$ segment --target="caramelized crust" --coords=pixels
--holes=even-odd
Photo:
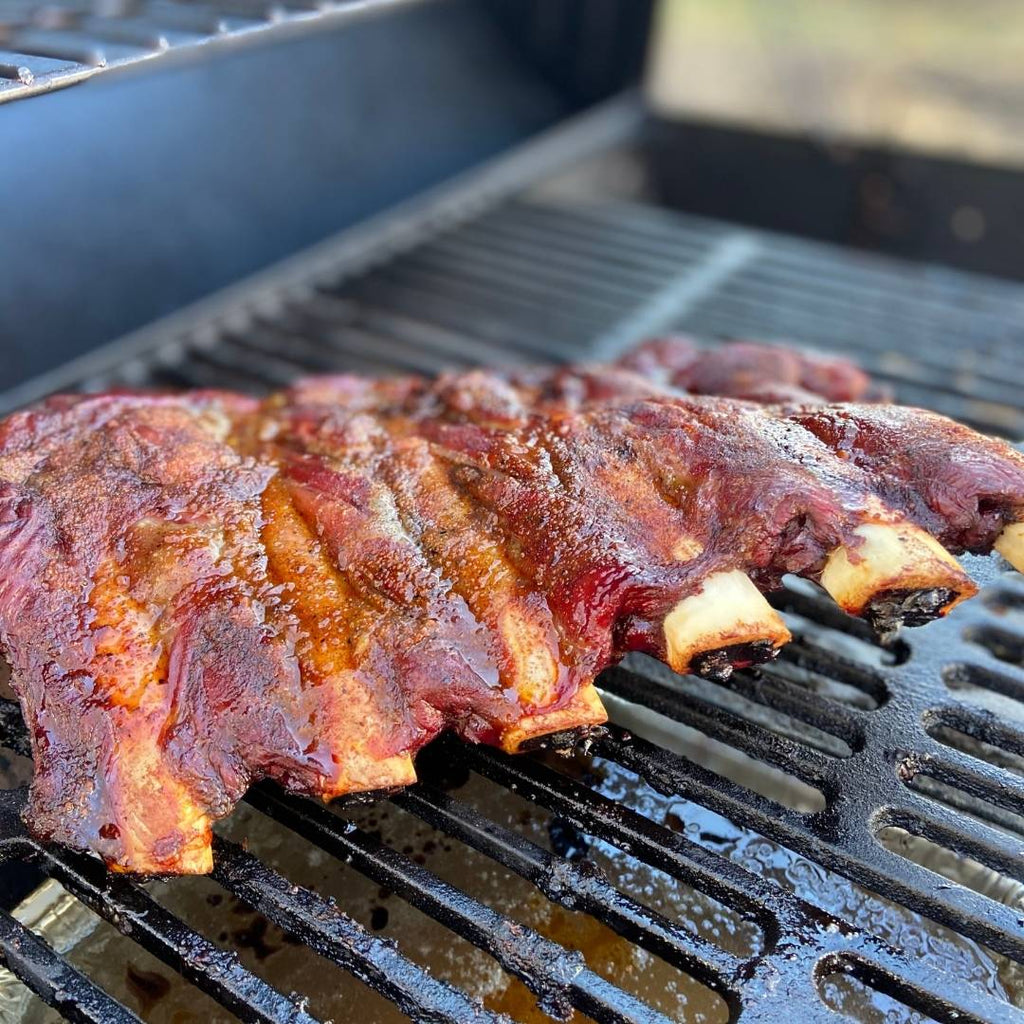
[[[260,402],[228,394],[61,396],[0,423],[0,637],[32,737],[36,769],[27,819],[36,835],[95,851],[117,869],[144,872],[210,871],[210,828],[259,777],[322,798],[413,783],[413,754],[442,730],[514,751],[546,734],[598,725],[605,717],[593,678],[629,651],[645,651],[681,670],[725,677],[732,667],[773,656],[789,633],[761,595],[792,572],[821,582],[842,606],[885,627],[939,615],[975,589],[946,549],[1017,552],[1024,513],[1024,460],[1005,445],[933,414],[890,406],[808,404],[808,389],[862,398],[869,387],[843,363],[746,345],[706,357],[662,341],[618,366],[472,373],[375,381],[343,376],[312,379]],[[682,383],[771,398],[776,404],[684,394]]]

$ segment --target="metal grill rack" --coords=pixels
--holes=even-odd
[[[1009,384],[1024,357],[1024,288],[970,275],[911,266],[682,216],[637,202],[579,202],[544,188],[502,203],[356,275],[319,262],[316,279],[272,281],[79,363],[71,380],[50,379],[47,386],[226,386],[258,391],[314,371],[409,372],[476,363],[606,356],[646,333],[675,327],[707,334],[776,335],[858,355],[901,396],[1004,434],[1024,437],[1024,407]],[[600,678],[616,722],[589,752],[661,791],[700,805],[1017,963],[1024,964],[1024,912],[924,867],[882,840],[893,829],[918,837],[1024,884],[1024,772],[1024,633],[1018,627],[1024,582],[976,559],[970,562],[990,587],[951,617],[882,647],[864,627],[806,589],[789,589],[778,598],[796,638],[777,663],[719,684],[677,677],[644,659],[632,659]],[[423,785],[392,797],[393,803],[536,886],[549,900],[587,914],[721,994],[732,1016],[747,1021],[836,1020],[820,993],[829,976],[845,974],[920,1014],[943,1022],[1024,1021],[1024,1011],[792,893],[677,830],[601,793],[571,766],[532,755],[517,758],[442,740],[443,762],[458,763],[721,903],[761,929],[762,948],[744,956],[727,950],[612,886],[591,863],[546,850],[447,791],[426,767]],[[641,999],[593,972],[579,955],[480,901],[331,811],[260,785],[247,798],[256,808],[390,890],[481,949],[535,992],[542,1008],[557,1018],[574,1008],[600,1022],[664,1020]],[[253,975],[228,953],[160,906],[139,884],[106,874],[94,859],[32,842],[16,817],[23,792],[0,793],[0,859],[33,859],[66,889],[244,1020],[310,1020],[309,1010]],[[324,957],[348,969],[417,1020],[484,1020],[494,1016],[315,894],[279,875],[250,851],[219,839],[214,880]],[[11,970],[73,1021],[136,1019],[12,917],[1,915],[0,954]],[[648,721],[678,723],[796,780],[821,798],[813,810],[797,810],[639,735]],[[0,706],[0,729],[15,748],[26,749],[13,706]]]
[[[104,71],[153,60],[171,52],[183,52],[200,47],[236,45],[286,31],[328,25],[377,9],[414,0],[209,0],[48,0],[15,0],[0,7],[0,102],[31,96],[80,82]]]
[[[295,273],[261,278],[259,288],[232,292],[230,301],[204,307],[193,324],[176,318],[0,397],[0,410],[37,397],[48,390],[78,386],[229,386],[248,391],[266,390],[305,374],[344,368],[367,373],[422,372],[489,362],[553,361],[611,357],[639,338],[674,328],[704,337],[775,337],[837,352],[852,352],[872,375],[893,385],[903,403],[927,406],[981,429],[1016,439],[1024,437],[1024,413],[1015,381],[1024,364],[1024,287],[988,277],[874,256],[675,213],[636,201],[571,201],[542,189],[508,201],[393,258],[393,240],[376,257],[361,250],[361,261],[385,261],[376,271],[351,276],[351,247],[339,244],[338,266],[321,250],[304,280]]]

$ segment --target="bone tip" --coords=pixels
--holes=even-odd
[[[701,652],[692,658],[688,667],[690,673],[713,681],[724,682],[730,678],[734,670],[745,668],[771,661],[777,658],[783,644],[773,639],[760,639]]]
[[[548,738],[565,734],[573,734],[576,741],[607,721],[607,712],[592,681],[582,686],[567,704],[560,708],[524,717],[501,733],[498,742],[499,747],[509,753],[518,753],[536,746],[541,738]]]
[[[735,570],[712,574],[704,582],[699,592],[680,601],[664,620],[667,663],[677,672],[690,673],[721,680],[728,678],[734,668],[765,662],[777,656],[778,650],[792,638],[782,619],[743,572]]]
[[[821,585],[847,613],[866,618],[878,633],[890,636],[900,625],[919,626],[945,614],[960,602],[974,595],[978,589],[956,560],[931,536],[912,523],[866,523],[855,530],[856,543],[841,546],[832,552],[821,576]]]
[[[325,802],[354,793],[394,791],[416,783],[417,779],[413,757],[409,752],[403,752],[378,759],[367,755],[358,755],[352,752],[347,764],[343,762],[344,771],[322,789],[320,795]]]
[[[1024,523],[1012,523],[1005,527],[993,545],[995,550],[1015,569],[1019,572],[1024,572]]]

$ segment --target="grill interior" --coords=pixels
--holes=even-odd
[[[271,923],[304,963],[331,960],[413,1019],[455,1021],[579,1013],[598,1021],[835,1019],[834,1009],[863,1020],[1024,1021],[1024,619],[1024,582],[987,561],[967,559],[988,589],[950,618],[884,643],[805,587],[792,587],[777,598],[796,638],[776,663],[720,684],[676,676],[649,660],[633,656],[599,680],[615,723],[584,750],[517,757],[442,740],[421,762],[423,784],[387,800],[342,802],[330,810],[259,785],[217,841],[214,877],[145,885],[109,875],[92,858],[35,844],[19,824],[22,790],[0,791],[0,859],[33,861],[66,891],[224,1008],[245,1020],[355,1019],[294,994],[267,969],[182,911],[176,894],[198,885],[212,908],[224,892]],[[852,353],[906,402],[930,406],[988,431],[1024,438],[1024,409],[1015,383],[1024,357],[1024,288],[958,272],[918,267],[672,213],[644,201],[587,196],[550,185],[523,192],[356,273],[342,263],[276,289],[266,280],[198,316],[150,331],[40,386],[227,387],[260,392],[312,371],[432,372],[444,367],[608,356],[647,333],[674,327],[706,336],[776,336]],[[71,1020],[139,1019],[21,922],[0,913],[0,954],[12,973]],[[415,929],[449,943],[475,977],[483,961],[526,986],[463,992],[464,975],[441,956],[425,971]],[[312,884],[251,822],[265,816],[319,850]],[[15,755],[28,753],[15,705],[0,706],[0,732]],[[396,946],[388,937],[390,916],[425,914]],[[160,1012],[139,981],[128,987],[139,1013]],[[482,882],[489,874],[514,881],[490,890]],[[415,831],[425,845],[398,845]]]

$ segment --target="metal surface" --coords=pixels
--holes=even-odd
[[[575,204],[551,187],[506,203],[356,275],[321,251],[315,281],[290,272],[148,333],[89,362],[83,386],[227,386],[259,391],[316,370],[433,371],[443,366],[608,355],[642,334],[674,326],[710,333],[773,334],[857,354],[905,398],[952,413],[987,428],[1024,436],[1023,407],[1010,386],[1023,359],[1024,289],[982,278],[889,262],[667,213],[638,203]],[[1024,910],[1014,887],[1024,883],[1024,657],[1024,582],[990,562],[969,561],[988,589],[950,617],[884,645],[807,588],[788,590],[778,599],[796,637],[777,663],[720,684],[676,676],[644,659],[631,659],[601,679],[615,723],[589,754],[663,793],[700,805],[1015,962],[1024,965]],[[820,994],[828,976],[845,973],[904,1007],[940,1021],[1024,1021],[1022,1010],[814,902],[601,791],[581,769],[590,761],[517,757],[442,740],[439,762],[464,766],[554,814],[558,820],[718,901],[760,930],[759,948],[738,954],[618,889],[584,856],[544,848],[442,787],[426,765],[423,785],[392,797],[396,805],[534,885],[550,901],[594,917],[650,954],[677,966],[721,995],[733,1016],[746,1021],[834,1021]],[[556,1018],[575,1008],[599,1021],[661,1021],[661,1013],[591,970],[578,952],[515,922],[515,907],[489,906],[332,812],[260,785],[248,797],[254,806],[468,940],[529,986],[543,1009]],[[26,836],[16,814],[23,793],[0,794],[0,857],[35,860],[62,885],[243,1019],[292,1020],[305,1012],[164,910],[134,882],[108,876],[91,858],[40,846]],[[419,1019],[485,1019],[486,1012],[314,894],[291,884],[249,853],[221,839],[214,880]],[[81,1019],[95,1019],[104,997],[14,922],[1,921],[0,948],[9,967],[48,999],[58,986]],[[640,736],[646,722],[663,739],[681,727],[781,773],[820,799],[803,810],[715,772],[697,758]],[[1007,900],[923,865],[883,840],[893,828],[930,841],[1004,884]],[[12,707],[0,704],[0,725],[11,744],[25,748]]]
[[[102,72],[204,48],[213,50],[280,35],[288,31],[330,26],[355,17],[420,0],[212,0],[208,3],[187,0],[29,0],[0,6],[0,101],[24,98],[80,82]]]
[[[58,373],[0,396],[2,410],[39,397],[48,390],[78,386],[96,390],[112,384],[186,386],[217,382],[250,391],[265,390],[307,372],[343,367],[373,373],[422,372],[489,361],[535,361],[609,357],[650,333],[674,328],[707,337],[779,338],[854,355],[871,374],[895,387],[902,402],[928,406],[986,431],[1024,438],[1024,418],[1015,378],[1024,364],[1024,286],[940,267],[912,264],[673,213],[632,201],[574,202],[540,190],[423,241],[433,229],[467,215],[465,207],[388,223],[385,241],[347,235],[200,306],[97,352]],[[502,183],[481,189],[475,202],[483,207],[502,192]],[[373,262],[385,262],[378,271],[351,276]],[[409,254],[388,258],[419,241]]]

